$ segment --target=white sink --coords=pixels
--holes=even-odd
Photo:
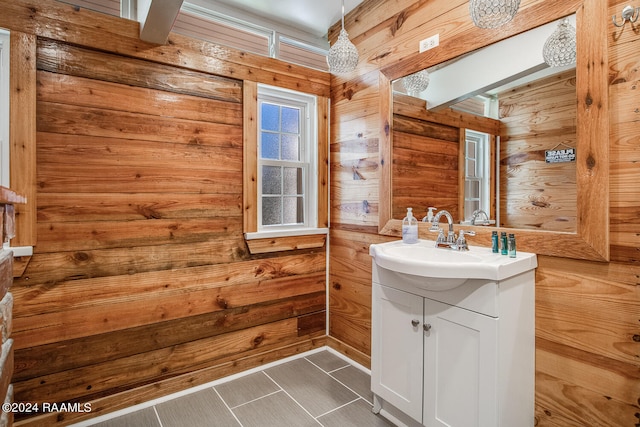
[[[533,269],[537,267],[537,259],[535,254],[518,252],[516,258],[511,258],[506,255],[496,254],[489,248],[473,246],[469,246],[469,251],[460,252],[454,250],[435,247],[434,241],[420,240],[415,244],[406,244],[399,240],[370,246],[370,254],[379,267],[396,272],[429,279],[422,281],[422,286],[430,290],[441,291],[451,289],[461,285],[470,279],[484,279],[500,281]]]

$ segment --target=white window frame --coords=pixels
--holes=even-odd
[[[318,154],[317,149],[318,145],[317,100],[316,96],[290,90],[259,84],[258,89],[258,183],[257,203],[258,209],[258,235],[262,236],[269,235],[294,235],[307,233],[317,230],[317,219],[318,170],[317,165]],[[262,225],[262,167],[271,165],[301,167],[304,171],[303,181],[304,219],[303,224],[279,225]],[[261,147],[260,139],[261,125],[261,106],[264,102],[297,108],[301,110],[300,133],[301,139],[300,144],[301,152],[300,161],[296,162],[281,160],[275,161],[267,159],[262,159],[260,151]]]

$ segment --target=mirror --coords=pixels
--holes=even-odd
[[[608,206],[608,108],[607,56],[607,16],[606,6],[595,0],[586,0],[562,4],[553,1],[520,9],[513,21],[499,30],[483,30],[470,26],[464,30],[453,33],[449,38],[441,34],[439,47],[423,54],[413,54],[380,70],[380,86],[389,90],[381,90],[380,107],[382,117],[380,151],[380,194],[379,233],[398,237],[401,233],[401,221],[393,206],[394,175],[392,82],[422,69],[436,66],[517,34],[533,29],[575,13],[577,36],[577,59],[575,85],[577,99],[575,147],[575,224],[571,230],[542,231],[540,226],[534,230],[525,228],[520,224],[508,231],[517,234],[519,249],[540,254],[603,261],[609,259]],[[485,227],[456,225],[456,229],[475,230],[477,236],[470,239],[471,244],[489,245],[492,226]],[[436,238],[429,235],[427,224],[422,224],[420,233],[423,238]],[[545,200],[534,199],[526,202],[544,205]],[[463,204],[458,196],[457,207]],[[425,184],[413,184],[416,188]],[[494,185],[498,193],[501,187]],[[438,189],[446,194],[447,189]]]
[[[565,232],[576,232],[576,169],[575,165],[576,109],[575,64],[561,67],[550,67],[545,63],[542,52],[546,41],[556,30],[563,18],[429,68],[418,73],[428,77],[428,87],[413,84],[414,75],[392,82],[393,94],[392,150],[393,154],[392,187],[392,218],[403,219],[409,206],[419,219],[427,216],[428,208],[444,209],[451,213],[456,222],[465,225],[499,225],[504,228],[524,228]],[[575,27],[575,14],[568,17],[569,24]]]

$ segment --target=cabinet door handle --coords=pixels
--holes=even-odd
[[[420,323],[420,321],[415,319],[411,321],[412,326],[414,327],[418,327]]]
[[[425,323],[423,326],[424,331],[428,332],[429,331],[431,330],[432,326],[433,325],[429,324]]]

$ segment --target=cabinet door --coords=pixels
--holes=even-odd
[[[374,393],[417,421],[422,422],[423,404],[422,380],[423,376],[423,298],[412,294],[383,286],[374,283],[372,291],[372,366],[371,371],[372,389]]]
[[[424,393],[424,425],[428,427],[498,427],[497,376],[497,319],[425,298],[425,322],[429,331],[425,334],[424,345],[425,358]]]

